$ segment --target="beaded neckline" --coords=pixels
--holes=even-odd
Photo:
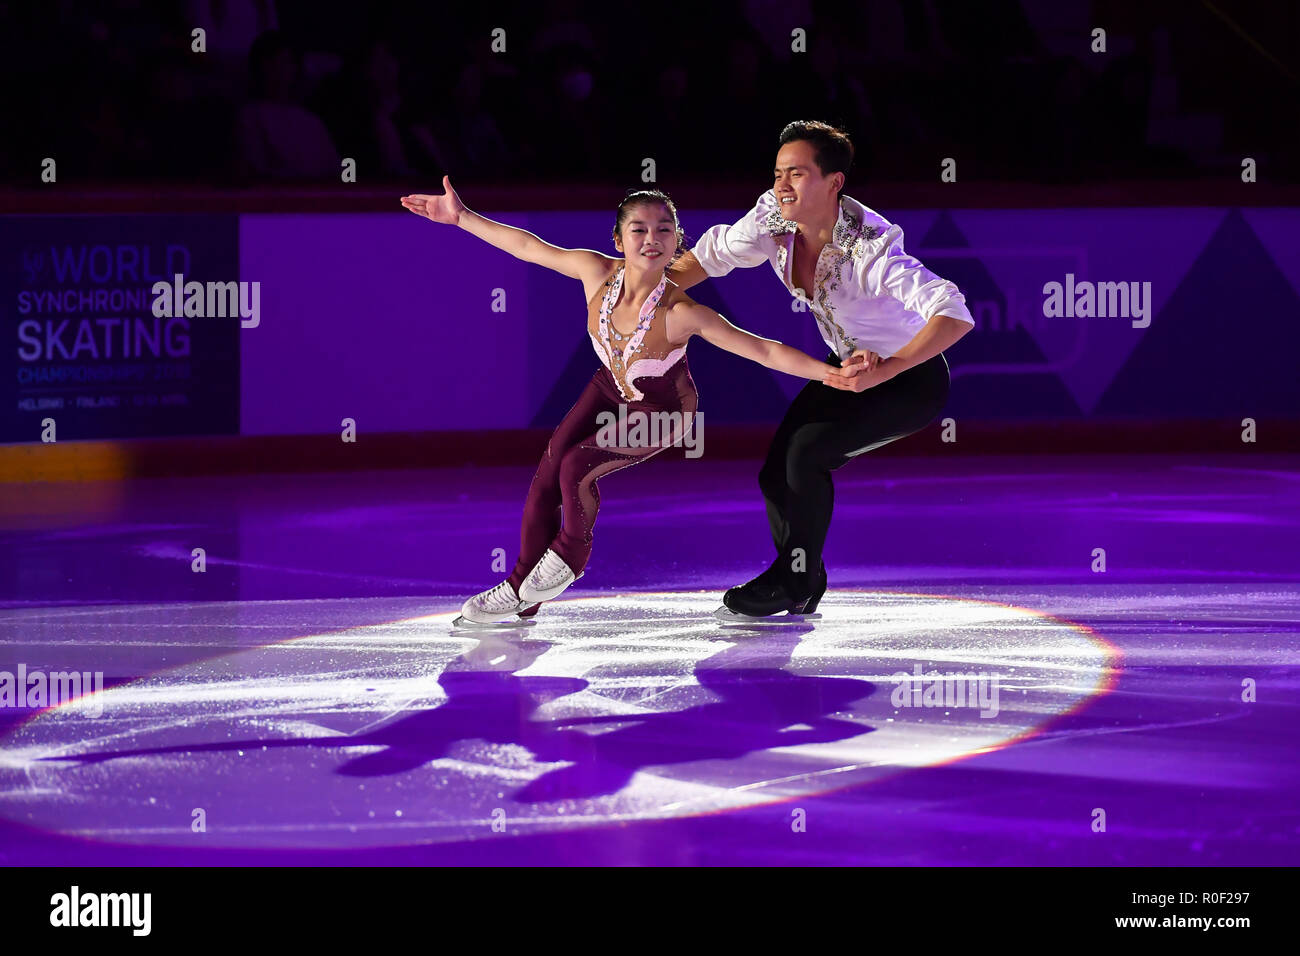
[[[642,305],[638,315],[638,322],[625,347],[620,350],[615,348],[610,341],[611,335],[620,342],[625,338],[613,328],[611,316],[621,290],[625,270],[625,266],[620,266],[618,272],[607,284],[607,288],[600,310],[598,327],[601,339],[612,359],[614,367],[621,376],[625,371],[628,357],[640,350],[642,341],[650,326],[656,308],[666,289],[667,277],[666,273]]]

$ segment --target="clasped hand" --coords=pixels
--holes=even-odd
[[[893,377],[896,373],[891,364],[872,351],[860,349],[853,352],[839,369],[829,369],[822,381],[825,385],[847,391],[860,392],[877,385]]]

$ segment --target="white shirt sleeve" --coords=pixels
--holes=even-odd
[[[725,275],[737,267],[747,268],[761,265],[768,260],[774,245],[765,222],[777,208],[775,195],[770,190],[761,196],[753,209],[733,225],[720,224],[708,229],[691,250],[708,276],[715,277]]]
[[[905,308],[920,315],[927,321],[940,314],[975,325],[963,295],[955,284],[936,275],[915,258],[904,252],[901,231],[884,253],[870,262],[863,280],[863,287],[873,293],[891,296],[901,302]]]

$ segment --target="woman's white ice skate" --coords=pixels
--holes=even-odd
[[[569,587],[576,579],[574,573],[554,551],[548,548],[537,564],[530,572],[520,587],[519,598],[524,605],[552,600]]]
[[[521,600],[508,580],[468,599],[462,606],[462,613],[453,620],[452,626],[470,628],[511,628],[534,625],[535,621],[528,617],[518,616],[536,602]]]

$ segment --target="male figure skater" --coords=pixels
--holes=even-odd
[[[727,590],[719,617],[813,613],[827,587],[822,551],[834,506],[831,473],[854,457],[918,431],[937,417],[946,402],[951,379],[943,352],[974,326],[961,292],[904,251],[902,229],[841,192],[854,155],[851,141],[845,132],[819,121],[789,123],[780,135],[773,186],[738,223],[712,227],[671,271],[682,287],[768,261],[789,292],[808,306],[831,353],[827,361],[840,367],[858,366],[854,376],[808,383],[795,398],[779,426],[759,476],[777,556],[770,567],[748,583]]]

